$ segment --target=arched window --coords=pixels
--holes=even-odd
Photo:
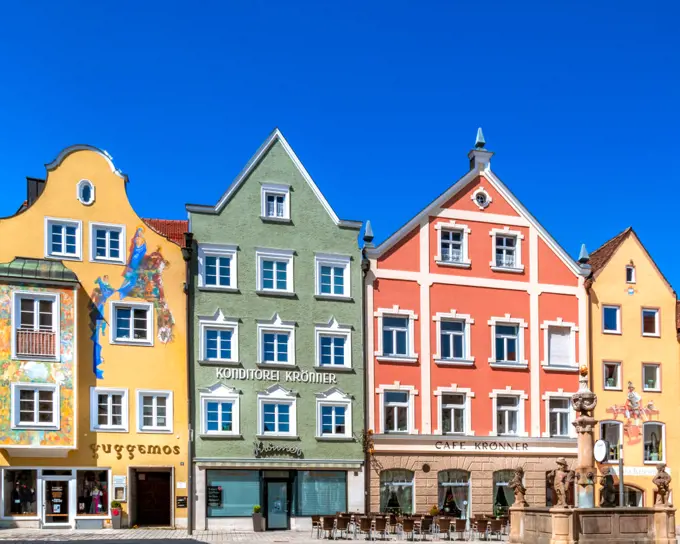
[[[95,192],[93,184],[89,180],[83,179],[77,185],[77,197],[80,202],[85,205],[90,205],[94,202],[95,196]]]
[[[600,439],[607,441],[609,445],[608,461],[618,461],[619,447],[622,442],[623,426],[620,421],[613,421],[600,421]]]
[[[644,455],[644,462],[655,462],[664,461],[665,457],[665,426],[663,423],[655,422],[644,422],[643,427]]]
[[[447,470],[438,472],[438,508],[447,515],[463,519],[467,519],[469,511],[470,493],[470,473],[463,470]]]
[[[380,511],[398,514],[410,514],[414,512],[414,472],[403,469],[390,469],[381,472],[380,477]]]
[[[508,509],[514,502],[514,492],[508,485],[514,475],[514,470],[500,470],[493,473],[493,499],[494,515],[503,515],[507,513]]]
[[[643,502],[644,494],[642,490],[636,487],[628,485],[624,485],[624,506],[641,507],[644,505]]]

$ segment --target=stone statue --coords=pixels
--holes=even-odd
[[[605,507],[613,507],[617,506],[617,493],[614,484],[614,478],[610,468],[605,468],[601,476],[600,501],[600,506]]]
[[[555,506],[564,508],[568,507],[567,500],[567,491],[574,481],[575,477],[574,471],[569,471],[567,462],[562,456],[556,460],[558,467],[552,472],[553,486],[556,497],[556,502]]]
[[[668,498],[670,491],[671,476],[665,471],[666,465],[665,463],[659,463],[657,466],[657,473],[651,482],[656,486],[656,491],[657,495],[655,505],[662,505],[664,506],[668,504]]]
[[[509,487],[513,489],[514,493],[514,502],[513,506],[518,506],[525,507],[529,506],[529,505],[525,498],[526,490],[525,486],[523,484],[524,470],[521,466],[514,469],[514,475],[512,479],[509,483]]]

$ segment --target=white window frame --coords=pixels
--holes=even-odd
[[[316,434],[316,438],[322,440],[347,439],[352,437],[352,397],[336,387],[333,387],[324,392],[316,393],[316,411],[317,417]],[[322,419],[321,410],[323,406],[345,407],[345,432],[341,434],[334,433],[328,434],[323,434],[322,429]]]
[[[16,382],[11,384],[10,388],[11,394],[11,428],[16,430],[23,429],[35,429],[44,430],[48,429],[57,430],[60,428],[60,387],[54,383],[38,383]],[[53,418],[51,422],[34,422],[28,423],[24,422],[20,422],[20,391],[29,390],[35,392],[41,390],[52,391],[53,395],[53,404],[52,408]]]
[[[625,266],[626,274],[625,279],[627,284],[635,284],[636,282],[636,269],[634,265],[630,264]],[[630,282],[628,279],[628,271],[631,271],[631,277]]]
[[[290,185],[271,183],[266,183],[261,185],[261,219],[269,221],[273,221],[290,222]],[[283,208],[284,216],[282,217],[267,215],[267,195],[278,196],[284,196],[284,204]]]
[[[602,430],[604,424],[614,424],[618,426],[619,432],[619,439],[618,444],[623,446],[623,422],[611,419],[606,420],[598,421],[599,438],[605,441],[605,436]],[[608,458],[606,463],[618,463],[618,457],[615,459],[609,459],[610,456],[608,452]],[[643,443],[644,441],[644,434],[643,436]]]
[[[44,219],[44,250],[45,258],[50,259],[69,260],[82,261],[82,221],[71,219],[50,217],[46,216]],[[51,225],[76,226],[76,254],[58,253],[52,251]]]
[[[238,270],[237,263],[238,246],[227,244],[209,244],[199,244],[198,249],[198,285],[199,289],[227,291],[234,291],[238,289],[238,279],[237,274]],[[230,263],[230,271],[229,284],[206,285],[206,257],[228,258]],[[219,271],[218,269],[217,281],[219,282]]]
[[[395,381],[392,385],[381,385],[374,390],[378,396],[379,402],[379,432],[384,434],[385,410],[384,402],[385,398],[385,393],[394,391],[403,392],[408,392],[407,430],[407,433],[390,433],[395,435],[404,434],[418,434],[418,430],[415,426],[415,398],[419,393],[417,389],[413,386],[407,385],[402,385],[399,381]]]
[[[642,390],[645,392],[662,392],[661,375],[661,363],[642,362]],[[647,388],[645,378],[645,367],[654,367],[656,370],[656,388]]]
[[[622,309],[620,305],[610,304],[603,304],[601,313],[602,315],[602,334],[621,334]],[[605,308],[616,308],[617,312],[617,326],[616,330],[610,330],[605,328]]]
[[[618,391],[622,390],[622,377],[621,373],[622,369],[622,364],[620,361],[616,361],[604,360],[602,366],[603,390],[613,390]],[[617,380],[615,386],[608,386],[606,382],[606,365],[615,365],[617,369]]]
[[[236,437],[240,436],[240,391],[224,384],[217,383],[210,387],[199,389],[200,394],[201,426],[200,433],[204,436],[209,436]],[[207,402],[230,403],[232,406],[232,431],[208,431],[207,426]]]
[[[129,432],[129,411],[128,388],[90,387],[90,431],[95,432]],[[98,422],[98,396],[101,394],[110,395],[122,395],[121,425],[100,425]],[[109,419],[111,419],[112,414],[108,413]]]
[[[373,315],[376,317],[377,331],[377,343],[378,349],[373,353],[377,361],[382,362],[418,363],[418,354],[415,350],[415,322],[418,318],[417,314],[411,310],[400,309],[399,305],[394,305],[391,309],[383,308],[378,308]],[[408,330],[407,334],[408,348],[408,356],[385,355],[383,352],[383,317],[408,317]]]
[[[81,179],[76,186],[76,197],[79,202],[84,205],[88,206],[92,205],[95,201],[95,186],[90,180],[86,179]],[[91,190],[91,199],[88,201],[84,201],[81,197],[81,188],[85,185],[89,185]]]
[[[295,334],[296,322],[292,321],[283,321],[277,312],[270,320],[256,320],[257,324],[258,343],[257,350],[257,364],[269,367],[279,366],[286,367],[291,367],[296,366],[295,339]],[[286,333],[289,335],[288,348],[288,362],[264,362],[264,333]]]
[[[257,435],[259,438],[282,437],[297,437],[297,419],[296,415],[297,394],[291,390],[289,390],[278,384],[277,383],[265,390],[258,393],[257,398],[258,405],[257,426]],[[282,404],[286,404],[290,406],[289,414],[290,420],[290,430],[288,433],[274,432],[264,432],[264,410],[263,405],[269,403]]]
[[[267,294],[294,295],[294,250],[256,248],[256,256],[257,278],[256,292],[262,294]],[[263,261],[267,260],[285,262],[287,263],[286,274],[286,289],[275,289],[276,277],[274,277],[274,288],[263,288]]]
[[[643,454],[642,456],[643,460],[643,464],[648,465],[654,465],[663,462],[665,463],[667,458],[666,437],[666,427],[665,423],[657,421],[647,421],[642,423],[642,436]],[[644,445],[645,441],[644,434],[645,426],[649,425],[657,425],[661,427],[661,435],[660,440],[662,451],[662,458],[655,460],[644,460]]]
[[[504,389],[495,389],[490,392],[489,396],[492,400],[492,430],[488,436],[506,436],[527,437],[528,433],[526,429],[525,408],[524,404],[528,399],[528,395],[522,390],[513,390],[509,385]],[[518,431],[515,435],[503,434],[499,434],[497,427],[497,396],[505,397],[506,396],[514,396],[518,397],[518,416],[517,427]]]
[[[525,330],[529,325],[521,318],[512,318],[510,313],[502,317],[493,317],[488,321],[491,331],[491,346],[492,354],[488,361],[491,367],[502,368],[528,368],[528,362],[525,358]],[[505,362],[497,360],[496,351],[496,325],[504,325],[517,326],[518,330],[517,362]]]
[[[468,314],[459,314],[455,309],[451,309],[450,313],[438,312],[431,318],[435,322],[436,334],[436,351],[433,357],[435,363],[440,365],[457,366],[470,366],[474,365],[475,358],[472,354],[471,349],[471,325],[474,324],[474,319]],[[445,359],[441,356],[443,352],[441,342],[441,321],[456,321],[464,323],[464,357],[459,359]]]
[[[352,327],[349,325],[340,325],[333,316],[327,324],[319,324],[315,325],[315,367],[329,370],[336,369],[352,369],[352,337],[351,333]],[[324,336],[345,337],[344,365],[321,365],[321,337]]]
[[[137,418],[136,429],[138,433],[162,433],[167,434],[173,432],[174,421],[173,396],[173,391],[159,390],[136,389]],[[143,396],[166,397],[166,417],[167,425],[164,427],[155,426],[146,428],[143,424]]]
[[[480,210],[487,208],[493,201],[491,195],[487,192],[485,188],[480,186],[477,190],[474,191],[470,198]],[[477,195],[481,193],[485,195],[486,199],[484,204],[480,204],[477,200]]]
[[[506,226],[501,229],[497,228],[493,228],[489,233],[492,240],[492,255],[490,263],[491,270],[499,272],[503,272],[520,273],[524,272],[525,267],[522,260],[522,242],[524,239],[524,235],[521,231],[512,230]],[[515,267],[504,267],[496,265],[496,238],[499,236],[513,237],[516,239],[515,250]]]
[[[458,223],[454,219],[447,222],[439,221],[434,226],[437,233],[437,253],[434,257],[434,260],[437,265],[458,268],[471,268],[471,261],[469,257],[469,235],[472,231],[467,225]],[[442,257],[441,247],[442,243],[442,231],[447,231],[451,232],[456,231],[462,233],[462,259],[459,261],[444,261]]]
[[[653,337],[657,338],[660,337],[660,312],[659,308],[646,307],[642,307],[640,312],[641,322],[641,332],[642,336],[647,337]],[[655,316],[655,333],[648,333],[644,332],[644,312],[654,312]]]
[[[37,360],[54,361],[60,359],[61,332],[60,327],[60,298],[59,293],[52,293],[43,291],[39,292],[21,290],[12,292],[12,312],[11,321],[12,325],[11,340],[11,356],[13,360]],[[42,355],[31,356],[23,355],[19,356],[16,351],[16,331],[20,329],[21,316],[20,315],[20,309],[21,299],[36,299],[49,300],[53,302],[53,314],[52,319],[55,338],[55,353],[51,356],[40,356]]]
[[[563,388],[558,388],[557,391],[545,392],[542,396],[542,400],[544,401],[545,413],[545,430],[542,434],[543,437],[549,438],[551,437],[550,430],[550,401],[554,399],[566,399],[568,402],[567,414],[568,420],[568,432],[566,436],[560,435],[555,436],[552,438],[574,438],[577,436],[575,427],[571,424],[575,421],[575,412],[571,406],[571,398],[574,393],[564,392]]]
[[[109,335],[110,344],[119,345],[130,345],[153,346],[155,337],[155,330],[154,307],[152,303],[146,302],[134,302],[126,300],[122,301],[109,301],[110,329]],[[117,338],[117,310],[122,307],[129,307],[133,309],[145,309],[147,312],[147,329],[148,337],[142,340]],[[131,335],[133,334],[132,323],[131,324]]]
[[[469,388],[462,388],[455,384],[451,384],[451,386],[443,387],[439,387],[434,391],[434,395],[437,401],[437,427],[432,434],[439,435],[444,435],[442,411],[443,407],[443,396],[450,394],[462,394],[465,398],[465,403],[464,407],[465,413],[465,431],[462,433],[448,433],[444,436],[474,436],[476,432],[472,429],[471,406],[471,400],[475,397],[475,393]]]
[[[315,296],[321,298],[344,299],[351,299],[351,266],[350,268],[351,257],[346,255],[319,253],[315,253]],[[321,266],[339,267],[343,267],[343,294],[321,293]]]
[[[543,360],[540,364],[548,369],[557,368],[561,370],[570,369],[578,372],[579,364],[576,358],[576,351],[577,347],[576,340],[576,334],[579,330],[578,326],[574,323],[570,322],[566,322],[559,316],[555,321],[544,321],[540,327],[544,332]],[[549,342],[549,333],[551,327],[570,328],[570,336],[571,360],[568,365],[558,365],[550,363]]]
[[[225,317],[222,311],[218,310],[214,316],[210,317],[199,317],[199,350],[201,363],[216,364],[237,364],[240,362],[239,355],[239,319]],[[232,330],[231,347],[231,359],[207,359],[207,343],[206,334],[208,330]]]
[[[90,262],[98,262],[112,264],[126,264],[126,259],[127,244],[126,237],[126,225],[97,222],[89,222],[90,254]],[[103,229],[109,232],[114,231],[119,232],[120,236],[119,240],[120,246],[118,258],[104,257],[98,257],[96,254],[96,239],[95,230]],[[107,252],[111,250],[107,245]],[[110,241],[107,235],[107,244]]]

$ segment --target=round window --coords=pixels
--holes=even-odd
[[[85,205],[89,205],[93,203],[95,194],[94,187],[92,183],[88,180],[82,180],[78,183],[77,190],[77,197],[80,202]]]
[[[487,197],[485,193],[481,192],[476,194],[476,201],[479,206],[485,206],[487,202]]]

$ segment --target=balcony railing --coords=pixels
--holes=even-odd
[[[37,357],[47,357],[56,358],[56,333],[53,331],[47,331],[25,330],[19,329],[15,331],[16,337],[15,350],[17,356]]]

